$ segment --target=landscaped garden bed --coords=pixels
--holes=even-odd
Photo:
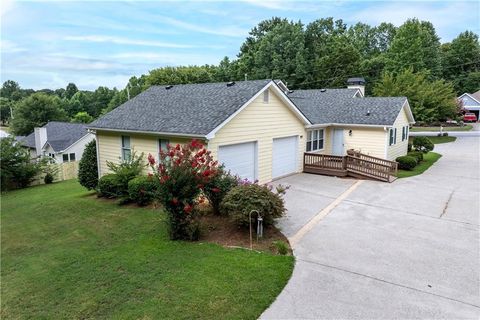
[[[397,173],[397,178],[402,178],[409,177],[421,174],[433,165],[442,155],[431,151],[434,149],[434,144],[431,138],[436,138],[440,139],[451,138],[447,136],[442,136],[440,137],[415,137],[409,140],[409,151],[406,156],[401,156],[396,159],[399,169]]]

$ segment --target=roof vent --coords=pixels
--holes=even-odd
[[[227,85],[226,83],[227,87],[230,87],[236,84],[235,83],[234,81],[230,81],[232,82],[227,82]]]
[[[321,90],[320,88],[320,92],[326,92],[326,89],[322,88]]]
[[[168,90],[174,87],[172,86],[174,85],[169,85],[164,88],[167,90]]]
[[[367,110],[366,116],[370,116],[371,113],[370,110]]]
[[[288,90],[288,94],[294,93],[294,90]]]

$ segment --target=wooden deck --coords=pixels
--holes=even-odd
[[[398,164],[396,162],[370,156],[357,152],[349,151],[346,156],[341,156],[327,155],[312,153],[304,153],[304,161],[303,172],[317,174],[340,176],[350,176],[358,178],[380,180],[380,181],[391,182],[395,180],[398,168]]]

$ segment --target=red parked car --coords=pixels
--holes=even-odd
[[[477,117],[476,117],[475,113],[465,113],[464,118],[463,116],[463,121],[466,122],[475,122],[477,121]]]

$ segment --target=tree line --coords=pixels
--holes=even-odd
[[[196,83],[264,79],[283,79],[291,89],[302,89],[344,87],[347,77],[362,76],[367,80],[367,95],[384,96],[400,95],[408,97],[417,121],[429,122],[443,120],[455,116],[457,109],[455,97],[465,92],[473,92],[480,89],[480,48],[478,35],[470,31],[462,32],[450,42],[442,44],[431,22],[410,19],[397,28],[392,23],[382,23],[377,26],[359,23],[348,27],[343,21],[330,18],[322,18],[305,25],[300,21],[292,21],[276,17],[261,22],[251,30],[241,46],[236,59],[223,58],[217,65],[163,67],[152,70],[146,75],[131,78],[124,89],[99,87],[94,91],[79,90],[72,82],[65,88],[53,90],[47,89],[41,90],[21,89],[16,82],[10,80],[5,82],[0,90],[1,102],[1,121],[10,123],[15,134],[28,134],[36,127],[50,120],[61,120],[79,122],[88,122],[113,109],[153,85]]]

